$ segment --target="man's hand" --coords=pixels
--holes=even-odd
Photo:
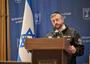
[[[65,50],[70,54],[74,54],[76,52],[76,48],[72,45],[68,46]]]

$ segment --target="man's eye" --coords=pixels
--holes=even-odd
[[[58,19],[55,20],[58,21]]]
[[[54,22],[55,22],[55,20],[51,20]]]

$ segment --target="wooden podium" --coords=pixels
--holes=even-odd
[[[65,51],[64,51],[66,44],[65,46],[66,40],[65,38],[34,38],[32,39],[26,39],[25,46],[25,48],[31,52],[32,54],[32,64],[67,64],[67,59],[65,53]]]

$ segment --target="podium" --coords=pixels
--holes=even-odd
[[[64,44],[68,41],[67,40],[66,38],[34,38],[32,39],[26,39],[25,46],[25,48],[31,52],[32,54],[32,64],[67,64],[67,56],[65,54],[65,49],[64,51],[66,44]]]

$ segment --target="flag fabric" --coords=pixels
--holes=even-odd
[[[19,59],[23,62],[31,62],[31,53],[26,50],[24,46],[25,40],[27,38],[31,38],[35,37],[34,31],[34,27],[33,16],[32,11],[30,7],[30,3],[28,3],[28,0],[26,0],[25,3],[25,7],[23,19],[22,27],[20,39],[19,50]]]

